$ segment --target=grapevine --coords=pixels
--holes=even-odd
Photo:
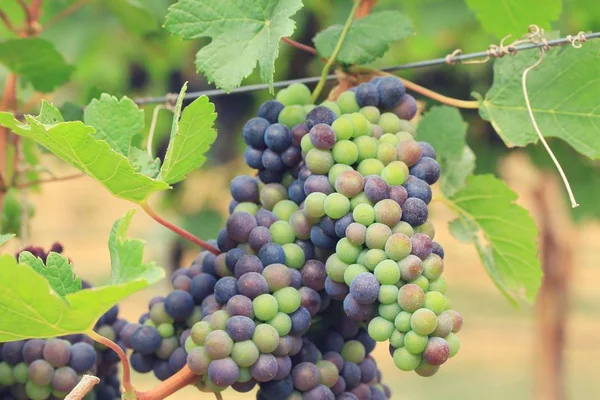
[[[532,7],[464,0],[474,22],[495,39],[484,51],[464,53],[451,38],[447,49],[433,52],[429,61],[411,61],[413,49],[405,45],[415,38],[412,16],[421,6],[407,6],[405,12],[376,0],[353,0],[342,6],[296,0],[267,0],[260,2],[224,2],[217,0],[174,0],[148,5],[122,0],[96,4],[82,0],[63,6],[41,0],[22,0],[0,7],[0,64],[7,69],[0,108],[0,245],[7,249],[0,257],[0,398],[8,400],[161,400],[190,389],[200,398],[226,399],[231,393],[260,400],[387,400],[406,396],[401,379],[428,378],[424,391],[445,383],[440,378],[459,366],[463,317],[464,301],[451,302],[458,287],[449,273],[458,269],[440,223],[437,204],[453,215],[446,230],[460,242],[472,244],[491,282],[513,307],[539,300],[540,327],[549,331],[538,347],[544,357],[555,351],[538,378],[540,399],[563,400],[562,370],[566,319],[549,309],[559,303],[567,314],[569,264],[572,251],[552,215],[549,186],[560,174],[577,218],[600,216],[595,207],[597,179],[583,180],[577,168],[596,172],[600,150],[596,102],[590,101],[598,90],[597,33],[582,25],[575,36],[547,30],[560,17],[561,0],[549,0],[543,13]],[[79,261],[63,254],[62,240],[44,248],[30,238],[38,229],[32,200],[52,182],[69,181],[88,176],[113,196],[141,208],[161,232],[161,252],[174,241],[169,270],[145,258],[145,241],[127,236],[136,209],[115,220],[108,236],[109,273],[101,284],[87,282]],[[81,24],[91,14],[117,22],[129,40],[112,40],[116,60],[137,39],[144,64],[150,64],[147,53],[165,53],[161,65],[127,89],[136,97],[114,96],[90,86],[88,95],[78,95],[86,69],[78,70],[55,37],[65,23]],[[473,140],[473,129],[479,136],[493,132],[507,148],[542,143],[547,154],[540,156],[532,145],[521,151],[542,168],[557,168],[527,193],[538,201],[527,209],[507,182],[487,172],[507,174],[487,161],[500,159]],[[484,95],[473,91],[470,98],[434,81],[434,73],[411,75],[413,69],[441,65],[448,72],[493,62],[493,79]],[[143,299],[144,311],[126,319],[119,302],[166,278],[169,291]],[[194,191],[194,207],[204,210],[208,197],[218,198],[218,218],[187,221],[182,192]],[[175,85],[180,92],[149,96],[142,81],[168,81],[165,70],[181,70],[188,82]],[[339,6],[338,23],[312,31],[310,17],[321,17]],[[102,70],[90,65],[99,86],[110,86],[118,79]],[[197,170],[222,169],[224,175],[197,183]],[[54,174],[56,157],[80,172]],[[268,88],[257,105],[237,100]],[[243,156],[228,162],[215,152],[235,153],[239,143]],[[185,65],[191,50],[197,51],[194,64],[200,80]],[[145,376],[155,383],[147,389],[139,384]],[[77,90],[56,90],[67,83]],[[229,193],[218,193],[223,180]],[[464,330],[474,326],[469,314]],[[142,107],[156,103],[152,112]]]

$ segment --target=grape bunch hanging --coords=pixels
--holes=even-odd
[[[186,365],[199,376],[196,386],[205,392],[221,391],[230,386],[236,391],[247,392],[258,386],[258,399],[270,400],[291,399],[386,399],[391,395],[371,354],[377,342],[387,342],[396,367],[430,377],[460,348],[457,334],[463,321],[445,296],[443,249],[434,239],[435,229],[428,219],[428,205],[432,197],[431,187],[441,175],[435,151],[428,143],[414,141],[415,127],[408,122],[417,112],[416,104],[400,80],[394,77],[379,77],[341,94],[338,99],[313,106],[308,87],[295,83],[261,106],[256,117],[245,123],[242,133],[246,145],[245,161],[258,175],[235,177],[231,183],[230,217],[212,245],[219,247],[219,256],[203,250],[189,267],[176,270],[172,277],[173,290],[168,296],[151,299],[148,312],[137,323],[124,326],[121,336],[123,343],[132,350],[131,366],[139,372],[152,372],[163,381]]]

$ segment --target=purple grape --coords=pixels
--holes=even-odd
[[[228,386],[232,384],[238,379],[239,375],[239,368],[236,364],[231,358],[227,357],[222,359],[216,360],[211,361],[208,368],[208,376],[212,382],[218,386],[223,387]]]
[[[270,125],[269,121],[263,118],[257,118],[253,118],[246,122],[242,130],[243,138],[246,144],[256,149],[262,149],[266,148],[264,137],[265,131]]]
[[[227,222],[227,231],[230,237],[237,242],[242,243],[247,242],[250,232],[257,226],[257,222],[254,216],[248,213],[244,212],[236,212],[230,216]]]
[[[422,142],[418,142],[418,144],[421,149],[421,153],[422,157],[427,157],[431,158],[435,160],[436,158],[436,152],[434,148],[429,143],[420,141]]]
[[[305,195],[315,192],[319,192],[329,194],[333,193],[333,188],[332,188],[328,178],[326,175],[319,175],[313,174],[307,178],[304,184],[304,191]]]
[[[406,89],[403,83],[398,77],[388,76],[383,78],[377,82],[376,89],[379,95],[379,102],[382,107],[387,109],[391,109],[399,103],[406,92]],[[358,91],[357,96],[358,98]]]
[[[275,123],[267,128],[264,136],[266,145],[272,150],[278,153],[282,152],[289,147],[292,143],[292,138],[290,130],[284,125],[279,123]]]
[[[379,93],[376,85],[367,82],[359,85],[356,89],[356,100],[358,104],[361,108],[367,106],[373,106],[377,107],[379,105],[380,99]]]
[[[436,160],[432,158],[428,157],[422,157],[417,163],[410,168],[410,174],[418,178],[423,180],[429,184],[434,184],[439,179],[440,175],[440,167]]]
[[[426,222],[428,217],[428,213],[427,204],[421,199],[412,197],[407,199],[402,207],[402,216],[401,220],[406,222],[413,226],[419,226]]]
[[[306,121],[306,126],[310,131],[316,124],[324,124],[331,125],[335,121],[336,117],[335,113],[327,107],[323,106],[316,106],[307,114]]]
[[[237,282],[237,291],[241,294],[251,299],[253,299],[263,294],[269,293],[269,287],[267,282],[265,278],[260,274],[256,272],[248,272],[240,277]]]
[[[381,200],[389,198],[390,192],[390,187],[384,179],[378,176],[373,175],[365,177],[365,181],[364,192],[367,197],[372,203],[376,203]]]
[[[364,272],[357,275],[352,281],[350,287],[350,294],[358,304],[370,304],[377,300],[380,285],[375,276],[372,273]]]
[[[251,168],[262,170],[264,167],[262,160],[263,151],[252,147],[247,147],[244,153],[245,163]]]
[[[234,296],[239,293],[237,288],[238,284],[238,280],[233,277],[228,276],[222,278],[218,280],[214,288],[214,292],[216,301],[221,305],[225,304]]]
[[[412,254],[418,257],[422,260],[424,260],[431,254],[433,247],[431,239],[425,234],[421,233],[417,233],[411,237],[412,250],[411,254]]]
[[[336,136],[333,130],[330,125],[319,123],[312,127],[309,133],[311,142],[314,147],[321,149],[327,150],[332,149],[336,142]]]
[[[263,118],[273,124],[277,122],[279,114],[285,106],[277,100],[269,100],[262,104],[259,108],[257,113],[258,117]]]
[[[431,201],[432,197],[432,193],[430,185],[426,182],[418,178],[413,177],[410,179],[403,185],[406,190],[408,197],[415,197],[420,199],[427,204]]]

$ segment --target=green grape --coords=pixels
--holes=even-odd
[[[360,253],[357,259],[356,263],[358,264],[365,265],[365,259],[367,254],[369,250],[363,248]]]
[[[378,301],[383,304],[392,304],[392,303],[396,304],[398,291],[398,287],[394,285],[381,285],[380,290],[378,296]]]
[[[384,249],[386,254],[391,260],[398,261],[405,259],[412,251],[412,245],[409,237],[401,233],[393,233],[387,240],[385,244]]]
[[[256,204],[251,202],[242,202],[237,205],[234,209],[234,213],[239,212],[245,212],[252,215],[256,215],[257,212],[260,206]]]
[[[275,215],[279,220],[288,221],[290,217],[298,208],[297,204],[290,200],[283,200],[275,205],[272,210]]]
[[[332,150],[333,157],[336,163],[348,165],[352,165],[358,160],[359,152],[357,145],[353,142],[349,140],[339,140],[334,146]],[[395,153],[395,147],[394,150],[394,155]]]
[[[317,106],[313,104],[305,104],[303,107],[307,115],[310,111],[311,111]]]
[[[158,326],[157,329],[159,333],[162,338],[167,338],[173,336],[175,331],[173,326],[174,325],[165,323]]]
[[[291,102],[290,104],[295,104],[304,105],[312,103],[312,97],[310,89],[305,85],[301,83],[294,83],[282,90],[287,90],[287,96]],[[283,103],[287,106],[288,104]]]
[[[150,319],[147,319],[144,323],[143,325],[148,326],[155,328],[158,326]]]
[[[22,362],[12,367],[12,371],[14,378],[17,383],[25,384],[28,380],[29,379],[28,374],[28,364],[24,362]]]
[[[413,141],[415,140],[414,135],[408,132],[402,131],[395,134],[395,135],[398,139],[398,143],[400,143],[402,141],[408,140]]]
[[[348,238],[342,238],[337,242],[336,249],[336,253],[341,260],[346,263],[350,264],[355,263],[362,250],[362,246],[358,245],[352,244]]]
[[[364,176],[373,175],[380,175],[385,167],[383,163],[379,160],[372,158],[374,159],[366,159],[360,162],[356,170]]]
[[[411,371],[418,367],[421,361],[420,355],[411,354],[405,347],[401,347],[394,351],[393,357],[394,363],[399,370],[406,371]]]
[[[339,377],[339,372],[336,365],[332,362],[327,360],[321,360],[315,364],[319,371],[320,379],[320,383],[330,388],[335,385]]]
[[[255,343],[251,340],[242,341],[234,343],[231,354],[231,357],[234,361],[239,367],[247,368],[254,364],[257,360],[260,354],[258,349]]]
[[[381,114],[378,124],[379,124],[385,133],[396,133],[400,131],[402,127],[399,118],[395,114],[388,112]]]
[[[242,367],[240,368],[239,369],[239,375],[237,381],[238,382],[242,383],[250,381],[252,378],[251,372],[250,368],[246,367]],[[257,360],[258,358],[258,350],[257,352]],[[237,362],[235,363],[239,366]]]
[[[367,227],[357,222],[353,222],[347,227],[345,232],[346,238],[349,242],[355,246],[361,246],[365,243],[366,233]],[[361,249],[362,252],[362,246]]]
[[[396,134],[388,133],[384,133],[379,139],[379,141],[380,145],[385,143],[388,144],[392,145],[395,149],[400,140],[398,136]]]
[[[305,200],[304,205],[304,210],[306,215],[310,217],[316,218],[320,218],[324,216],[325,212],[324,207],[327,196],[326,194],[319,192],[313,192],[308,195]]]
[[[362,192],[352,198],[351,201],[351,209],[354,210],[358,205],[362,204],[366,204],[371,206],[371,208],[374,204],[369,200],[364,192]]]
[[[52,385],[41,386],[35,385],[32,381],[28,381],[25,385],[25,391],[29,399],[34,400],[44,400],[51,396],[53,390]]]
[[[344,282],[344,277],[345,271],[349,265],[341,260],[337,254],[332,254],[327,260],[325,266],[327,275],[334,281],[340,283]]]
[[[353,217],[354,221],[368,227],[370,225],[374,222],[375,218],[375,212],[374,208],[370,205],[365,203],[361,203],[356,206],[353,210]]]
[[[436,329],[437,325],[437,318],[436,314],[432,311],[426,308],[416,310],[411,317],[411,327],[414,332],[420,335],[429,335]]]
[[[337,98],[337,103],[340,109],[343,114],[349,114],[357,112],[360,110],[360,106],[357,104],[355,93],[350,91],[345,91]]]
[[[356,340],[349,340],[344,344],[340,353],[342,357],[345,361],[352,362],[356,364],[361,363],[364,359],[366,355],[366,351],[364,345],[360,341]]]
[[[380,249],[371,249],[366,252],[364,261],[363,265],[369,269],[369,270],[374,271],[377,265],[383,261],[387,259],[386,253]]]
[[[260,352],[267,354],[272,353],[276,349],[279,344],[279,336],[275,328],[270,325],[266,324],[260,324],[256,326],[256,328],[252,340]]]
[[[276,300],[277,300],[279,311],[289,314],[293,313],[300,307],[301,301],[301,296],[297,289],[290,286],[277,290],[273,295]]]
[[[390,227],[381,223],[375,222],[367,227],[366,239],[365,244],[371,249],[384,249],[386,243],[388,239],[392,233]]]
[[[335,186],[335,181],[336,183],[337,178],[345,172],[355,172],[351,166],[343,164],[334,164],[330,170],[328,174],[328,178],[331,186]]]
[[[399,288],[398,297],[398,303],[404,311],[413,312],[420,308],[424,307],[425,301],[425,294],[423,290],[418,286],[414,284],[407,284]]]
[[[414,231],[411,225],[404,221],[400,221],[393,227],[392,228],[392,232],[395,233],[401,233],[409,237],[413,236],[414,235]]]
[[[275,183],[271,183],[264,185],[259,194],[260,202],[264,208],[271,211],[277,203],[284,200],[288,198],[287,189],[283,185]]]
[[[445,310],[447,306],[447,298],[443,294],[439,292],[432,291],[425,294],[424,306],[428,309],[432,311],[437,315],[441,314],[441,312]]]
[[[334,112],[336,116],[336,118],[340,116],[342,113],[337,103],[334,102],[329,100],[323,101],[320,105],[328,108]]]
[[[195,306],[191,315],[186,318],[185,322],[188,327],[193,327],[195,323],[199,322],[203,319],[202,308],[199,306]]]
[[[353,135],[353,131],[354,129],[352,123],[349,118],[337,118],[331,126],[335,133],[338,141],[347,140],[351,139]]]
[[[430,221],[426,221],[425,223],[419,226],[415,227],[415,233],[423,233],[427,235],[430,239],[434,239],[435,235],[435,229],[434,225]]]
[[[460,348],[460,340],[458,336],[454,333],[449,333],[444,339],[448,342],[450,349],[449,357],[452,357],[456,355]]]
[[[299,269],[304,265],[305,261],[305,254],[302,248],[298,245],[294,243],[287,243],[282,245],[285,255],[285,264],[290,268]]]
[[[282,312],[278,312],[276,316],[267,323],[274,327],[278,333],[280,337],[287,335],[291,329],[292,323],[291,319],[288,314]]]
[[[430,377],[434,375],[439,370],[440,366],[438,365],[433,365],[429,364],[424,360],[422,360],[418,367],[414,371],[419,375],[423,377]]]
[[[425,292],[429,290],[429,281],[422,275],[410,281],[411,284],[414,284],[420,287]]]
[[[429,288],[427,288],[431,291],[436,291],[445,294],[447,289],[447,284],[446,279],[442,276],[441,276],[437,279],[429,282]]]
[[[3,386],[13,386],[16,381],[13,372],[13,368],[6,362],[0,362],[0,387]]]
[[[305,161],[307,166],[312,173],[324,175],[328,173],[331,168],[334,164],[334,160],[332,155],[330,151],[313,148],[306,154]]]
[[[386,225],[392,227],[396,225],[400,220],[402,213],[400,206],[396,201],[389,199],[383,199],[376,203],[374,207],[375,215],[375,221]]]
[[[311,150],[315,148],[310,138],[310,135],[306,134],[302,138],[300,143],[301,149],[304,154],[308,153]]]
[[[413,314],[405,311],[401,311],[397,316],[394,321],[394,322],[396,329],[400,331],[405,333],[411,330],[411,327],[410,322],[412,315]]]
[[[271,234],[273,242],[277,243],[281,245],[291,243],[293,243],[296,238],[293,230],[290,224],[285,220],[280,220],[275,222],[270,226],[269,230]]]
[[[381,262],[376,266],[374,270],[374,274],[381,285],[395,285],[400,279],[400,270],[397,262],[388,259]]]
[[[184,344],[184,348],[187,353],[189,353],[193,349],[199,347],[197,344],[195,344],[191,337],[191,336],[187,338]]]
[[[288,105],[282,109],[278,117],[278,122],[286,126],[290,129],[299,124],[304,123],[306,118],[307,112],[303,106],[299,105]]]
[[[256,318],[263,321],[267,321],[275,317],[275,316],[279,310],[278,302],[276,298],[269,294],[263,294],[253,299],[253,306],[254,314]]]
[[[400,161],[393,161],[384,168],[381,173],[381,177],[391,186],[400,185],[404,184],[409,174],[409,170],[407,166],[404,162]]]
[[[378,308],[379,314],[379,315],[392,323],[394,322],[398,314],[402,311],[399,305],[395,302],[396,303],[384,304],[380,304]]]
[[[426,258],[423,262],[423,274],[428,280],[433,281],[437,279],[441,276],[444,268],[443,260],[436,254],[432,254]]]
[[[193,325],[190,336],[196,345],[203,346],[207,335],[213,330],[210,325],[209,321],[200,321]]]
[[[219,310],[215,312],[210,316],[210,325],[213,330],[225,330],[227,322],[230,318],[231,317],[226,310]]]
[[[413,331],[408,331],[404,337],[404,346],[410,353],[415,354],[421,354],[425,349],[427,345],[428,341],[428,337],[425,335],[420,335]]]
[[[371,135],[371,129],[370,122],[362,114],[358,113],[351,113],[349,118],[353,126],[353,137],[356,138],[362,136]]]
[[[410,134],[414,137],[416,133],[416,127],[408,121],[406,120],[401,120],[403,119],[399,120],[400,127],[400,131],[409,133]]]
[[[378,108],[373,106],[366,106],[362,108],[361,108],[359,112],[371,123],[376,125],[379,121],[381,113],[380,112]]]
[[[395,330],[393,323],[385,319],[380,316],[374,318],[369,322],[367,330],[370,337],[374,340],[378,342],[383,342],[389,339],[392,335]]]
[[[153,305],[150,311],[150,318],[157,324],[170,323],[174,322],[173,318],[167,313],[165,307],[164,302],[160,302]]]
[[[324,208],[326,215],[333,219],[338,219],[342,217],[347,214],[350,210],[350,200],[342,194],[338,193],[330,193],[327,197],[324,203]]]
[[[360,162],[364,160],[369,159],[376,158],[377,154],[378,142],[374,137],[368,136],[361,136],[354,139],[353,142],[356,146],[358,150],[358,156],[357,161]]]
[[[404,346],[404,338],[405,334],[399,331],[394,329],[390,338],[389,337],[389,342],[392,347],[396,348],[396,349]]]
[[[349,286],[354,278],[359,274],[364,272],[368,272],[367,268],[359,264],[351,264],[345,269],[343,278],[345,283]]]
[[[397,155],[396,148],[394,145],[387,143],[380,143],[377,148],[376,158],[382,162],[386,166],[393,162],[397,161]],[[385,167],[384,170],[385,172]]]
[[[288,187],[297,179],[288,171],[286,171],[283,175],[281,184],[282,183],[286,188],[290,188]]]

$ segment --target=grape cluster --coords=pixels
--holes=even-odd
[[[51,245],[50,250],[46,251],[43,247],[37,246],[28,246],[16,253],[15,257],[18,259],[21,252],[28,252],[32,253],[35,257],[39,258],[45,263],[46,263],[48,255],[52,252],[61,254],[63,251],[63,247],[60,243],[56,242]]]
[[[85,335],[70,335],[59,338],[22,340],[0,344],[0,398],[4,400],[28,400],[63,399],[79,382],[84,374],[96,375],[101,381],[84,399],[89,400],[112,400],[121,398],[120,383],[118,377],[117,366],[119,359],[115,352],[97,344]],[[107,337],[118,335],[119,328],[127,322],[118,318],[118,308],[115,306],[100,318],[99,324],[93,330]],[[113,335],[109,335],[109,329],[113,331]]]

